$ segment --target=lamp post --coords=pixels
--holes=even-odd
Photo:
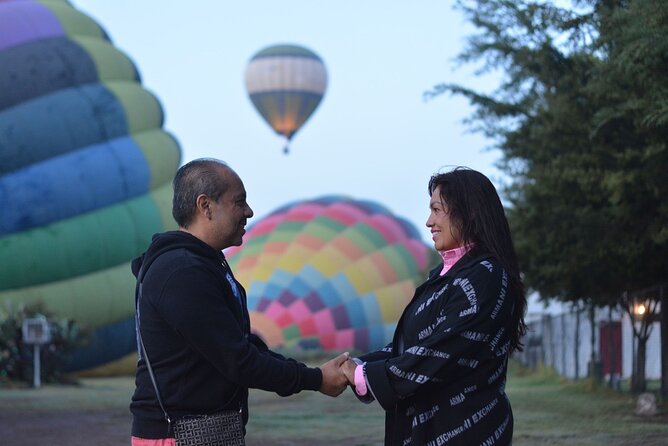
[[[622,305],[630,318],[634,338],[632,343],[634,354],[632,385],[631,390],[635,393],[639,393],[644,392],[646,388],[645,373],[645,364],[646,346],[653,327],[653,323],[661,320],[659,315],[660,307],[660,302],[664,300],[663,289],[664,284],[634,291],[632,295],[628,292],[624,292],[622,296]],[[635,343],[637,339],[637,354]],[[668,370],[668,363],[666,367]],[[668,337],[665,333],[664,336]]]
[[[634,380],[632,390],[635,392],[644,392],[646,389],[645,370],[646,364],[646,348],[653,326],[653,322],[658,321],[657,306],[658,301],[648,297],[643,293],[643,297],[636,296],[633,300],[633,304],[631,313],[633,324],[634,335],[637,339],[637,358],[634,373]]]
[[[644,326],[644,319],[647,312],[647,307],[645,304],[643,299],[636,297],[633,303],[632,319],[634,333],[636,334],[635,339],[637,343],[637,348],[635,362],[635,367],[633,377],[633,381],[632,390],[636,392],[643,392],[645,389],[645,362],[646,344],[643,340]]]

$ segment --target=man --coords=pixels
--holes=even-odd
[[[187,415],[216,413],[225,410],[242,410],[244,426],[248,419],[248,388],[254,388],[272,391],[285,396],[305,390],[317,390],[334,397],[345,389],[347,381],[339,366],[348,358],[346,353],[314,369],[270,351],[262,340],[251,333],[244,288],[234,278],[222,252],[227,247],[241,245],[246,223],[254,215],[246,200],[246,192],[240,177],[223,162],[211,159],[197,159],[181,167],[174,178],[173,216],[180,230],[155,235],[149,249],[132,263],[132,269],[137,279],[137,324],[143,343],[136,373],[136,387],[130,407],[133,416],[132,445],[173,445],[173,432],[159,403],[145,360],[148,356],[165,411],[172,421]]]

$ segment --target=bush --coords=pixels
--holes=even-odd
[[[42,382],[51,383],[65,383],[67,379],[64,373],[73,351],[86,343],[88,336],[75,321],[63,318],[58,319],[44,310],[42,304],[28,305],[20,305],[15,310],[8,301],[0,310],[0,382],[11,382],[16,381],[32,383],[34,371],[34,347],[23,342],[22,324],[24,319],[33,318],[39,315],[46,316],[51,332],[51,341],[47,344],[40,346],[40,374]]]

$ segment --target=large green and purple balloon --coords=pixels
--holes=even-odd
[[[163,113],[157,98],[143,88],[136,68],[128,57],[113,46],[104,30],[93,20],[64,1],[0,0],[0,213],[0,302],[16,305],[40,302],[53,314],[73,319],[93,331],[92,343],[74,354],[71,370],[82,370],[108,364],[133,352],[136,348],[133,319],[134,305],[134,279],[129,270],[129,261],[147,247],[153,234],[175,226],[171,217],[171,181],[180,162],[181,152],[177,141],[162,129]]]

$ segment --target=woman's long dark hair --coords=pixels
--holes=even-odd
[[[522,338],[526,332],[526,325],[524,319],[527,303],[516,254],[514,248],[508,222],[497,191],[489,179],[478,171],[462,167],[458,167],[448,172],[436,174],[431,177],[428,185],[430,197],[435,188],[439,188],[441,200],[447,207],[451,222],[458,230],[464,245],[474,245],[469,254],[475,256],[490,253],[499,261],[507,272],[509,277],[509,294],[515,298],[513,313],[514,324],[517,328],[511,339],[511,351],[523,349]]]

